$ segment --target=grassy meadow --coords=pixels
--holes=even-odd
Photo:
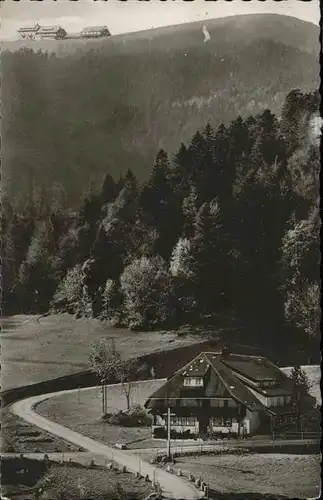
[[[179,338],[176,332],[132,332],[127,329],[115,328],[105,323],[95,319],[75,319],[74,315],[63,314],[46,316],[37,320],[37,316],[27,316],[21,315],[2,319],[1,346],[2,390],[31,384],[82,371],[88,369],[88,358],[91,345],[96,340],[106,338],[114,338],[116,346],[123,356],[127,358],[146,354],[160,350],[165,350],[200,342],[202,338],[198,335],[189,335]]]
[[[96,439],[101,440],[108,444],[113,444],[120,442],[129,444],[138,440],[142,441],[151,438],[151,427],[121,427],[108,424],[101,419],[102,415],[102,399],[101,388],[90,388],[72,393],[60,395],[42,402],[37,407],[37,412],[50,419],[82,433],[87,434]],[[133,388],[131,394],[131,404],[139,404],[143,405],[147,398],[165,382],[162,380],[152,380],[145,382],[133,383]],[[108,413],[112,413],[117,411],[126,409],[126,399],[122,387],[118,385],[108,387]]]
[[[221,493],[241,495],[241,498],[249,498],[248,494],[260,495],[271,495],[275,498],[282,496],[289,498],[309,498],[318,497],[320,492],[320,455],[260,454],[247,454],[245,455],[228,455],[189,457],[178,458],[175,467],[192,473],[197,477],[202,476],[204,481],[208,484],[209,488]]]

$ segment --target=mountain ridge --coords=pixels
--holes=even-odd
[[[37,54],[39,42],[30,42],[36,51],[4,51],[2,57],[3,143],[8,146],[3,149],[4,180],[13,196],[32,182],[41,183],[47,188],[56,181],[62,183],[75,205],[91,181],[96,186],[107,172],[117,178],[130,167],[141,180],[147,179],[159,148],[164,148],[172,158],[181,142],[188,144],[194,133],[208,122],[216,129],[222,122],[226,124],[238,116],[256,115],[268,107],[278,115],[287,93],[296,87],[307,93],[319,87],[318,29],[315,25],[286,16],[263,15],[234,16],[203,22],[160,28],[138,34],[119,35],[106,39],[79,43],[77,51],[72,40],[64,42],[41,42],[43,47],[60,47],[55,57]],[[205,24],[212,38],[205,44],[201,27]],[[62,52],[70,44],[69,53]],[[32,108],[28,103],[32,97]]]
[[[4,50],[16,49],[21,47],[25,47],[38,49],[43,47],[44,49],[55,50],[55,44],[59,53],[64,54],[64,50],[60,51],[58,48],[68,42],[72,48],[86,48],[87,45],[90,50],[101,44],[107,45],[120,43],[123,44],[128,41],[151,40],[171,34],[174,34],[175,29],[181,36],[187,31],[197,28],[200,32],[204,25],[211,29],[218,27],[223,28],[237,21],[242,28],[244,23],[248,23],[249,33],[250,37],[250,20],[253,23],[264,21],[268,28],[273,31],[275,21],[282,22],[286,28],[290,29],[291,25],[298,25],[298,28],[304,28],[307,32],[305,35],[299,31],[298,38],[303,38],[302,43],[297,43],[297,48],[308,51],[313,51],[319,53],[319,27],[313,23],[290,16],[275,14],[243,14],[192,22],[183,24],[178,24],[148,29],[148,30],[116,34],[104,39],[72,39],[52,41],[53,40],[29,41],[16,40],[8,41],[2,41]],[[282,40],[276,37],[277,41],[283,41],[285,37],[281,32]],[[312,30],[313,34],[308,37],[308,30]],[[264,36],[264,26],[262,23],[262,36]],[[203,35],[201,31],[201,42],[203,42]],[[316,43],[313,41],[316,36]]]

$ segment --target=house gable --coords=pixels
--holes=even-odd
[[[220,353],[205,353],[203,352],[179,370],[159,389],[150,397],[146,403],[146,407],[150,408],[166,406],[199,406],[205,404],[208,399],[210,406],[221,406],[220,400],[232,400],[230,404],[233,405],[241,404],[251,410],[263,410],[264,408],[260,401],[250,392],[246,386],[235,377],[231,370],[221,363]],[[188,377],[199,377],[203,378],[203,386],[189,387],[184,385],[184,380]]]

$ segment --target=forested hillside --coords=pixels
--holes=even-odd
[[[183,324],[221,324],[222,317],[229,317],[257,343],[279,345],[291,343],[307,350],[309,356],[318,349],[319,315],[319,231],[320,223],[318,205],[319,152],[318,127],[319,94],[293,90],[285,98],[279,118],[269,109],[245,118],[238,116],[228,124],[214,128],[206,122],[203,128],[193,134],[187,147],[179,142],[174,158],[162,149],[158,152],[149,179],[142,185],[130,169],[116,182],[108,172],[99,190],[90,189],[77,212],[71,212],[60,186],[54,186],[50,198],[39,191],[27,200],[24,211],[20,213],[9,198],[3,199],[3,312],[43,312],[49,309],[108,319],[135,329],[169,328]]]
[[[116,182],[130,167],[140,181],[148,179],[157,150],[164,148],[172,159],[182,141],[187,147],[192,136],[209,122],[215,130],[223,123],[227,126],[239,115],[243,118],[260,113],[268,108],[278,116],[286,94],[294,88],[300,88],[304,92],[314,91],[319,85],[318,55],[319,51],[319,29],[314,25],[285,16],[251,15],[206,21],[206,25],[211,38],[204,44],[202,22],[113,37],[105,40],[89,42],[71,40],[61,41],[18,42],[4,45],[1,67],[2,79],[2,134],[3,188],[19,211],[24,211],[26,200],[32,197],[46,197],[48,201],[58,189],[70,208],[79,209],[81,200],[90,183],[97,188],[106,173],[110,173]]]

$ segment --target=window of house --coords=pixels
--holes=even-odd
[[[195,426],[196,424],[196,417],[182,417],[182,425],[191,426]]]
[[[203,386],[203,378],[201,377],[188,377],[184,378],[184,386],[189,387],[199,387]]]
[[[232,399],[231,398],[228,402],[228,406],[231,407],[235,407],[237,406],[236,402]]]
[[[214,427],[231,427],[232,425],[232,418],[230,417],[212,417],[211,420],[211,425]]]
[[[195,407],[199,406],[199,401],[197,399],[193,399],[183,398],[184,399],[180,399],[180,406],[189,407]]]
[[[181,417],[173,416],[170,421],[172,426],[195,426],[196,422],[196,417]]]
[[[275,407],[277,404],[277,400],[276,402],[277,398],[275,397],[269,397],[271,398],[267,398],[267,406],[270,407]]]
[[[263,380],[262,382],[261,380],[260,386],[263,388],[267,388],[274,387],[276,385],[276,381],[274,380]]]
[[[211,420],[211,425],[214,427],[221,427],[222,425],[222,421],[223,421],[222,417],[213,417],[209,420]]]

